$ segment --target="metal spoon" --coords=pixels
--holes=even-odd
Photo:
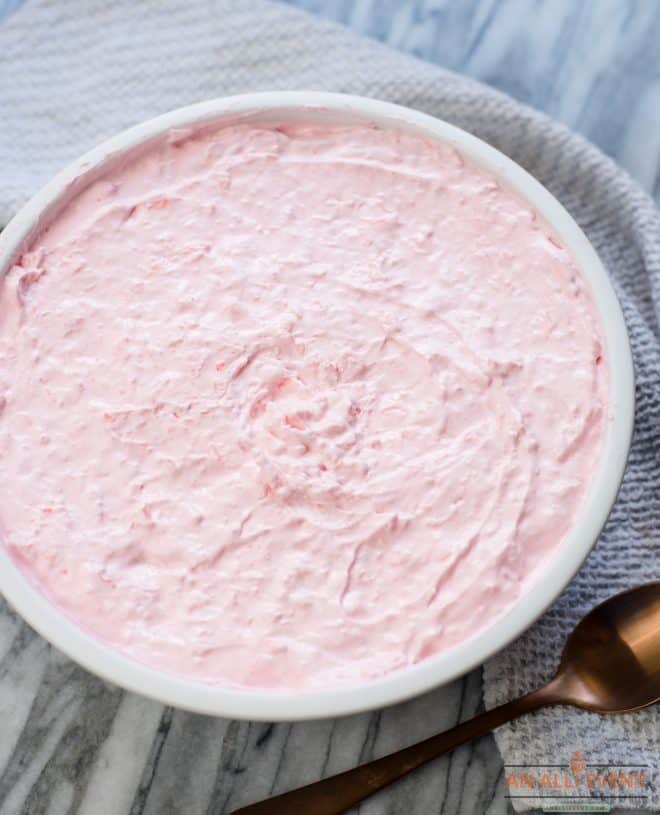
[[[660,702],[660,582],[653,582],[614,596],[592,610],[577,626],[568,639],[555,677],[545,686],[520,698],[486,712],[449,730],[392,754],[332,777],[235,811],[235,815],[339,815],[408,773],[458,746],[526,713],[551,705],[570,705],[604,714],[629,712]]]

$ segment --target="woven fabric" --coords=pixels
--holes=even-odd
[[[632,341],[637,375],[636,431],[626,478],[615,508],[600,541],[567,591],[533,628],[484,667],[486,706],[497,704],[542,684],[552,674],[566,636],[575,622],[599,600],[636,583],[660,577],[660,391],[660,216],[650,198],[611,160],[563,126],[482,85],[418,61],[289,8],[268,2],[161,0],[31,0],[0,28],[0,224],[5,223],[25,200],[58,169],[97,142],[136,122],[179,106],[221,95],[268,89],[325,89],[376,97],[417,108],[463,127],[503,151],[537,177],[571,212],[598,250],[620,297]],[[588,763],[648,765],[648,776],[657,776],[646,801],[630,800],[631,805],[660,808],[660,706],[638,714],[607,718],[564,708],[542,712],[499,729],[496,738],[506,764],[565,764],[574,750],[582,750]]]

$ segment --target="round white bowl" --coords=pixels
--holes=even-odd
[[[578,263],[598,309],[606,341],[610,372],[609,394],[611,417],[598,470],[575,526],[529,584],[528,589],[507,612],[475,636],[449,650],[375,680],[323,691],[289,692],[253,689],[239,690],[204,684],[170,675],[130,659],[83,631],[47,600],[24,576],[4,547],[0,544],[0,590],[12,606],[45,638],[89,670],[121,686],[178,707],[209,714],[248,719],[273,721],[338,716],[395,703],[450,681],[474,668],[518,636],[548,608],[575,574],[596,541],[615,500],[623,474],[631,440],[634,412],[634,376],[630,346],[621,310],[606,273],[590,243],[569,214],[547,190],[513,161],[476,137],[436,118],[396,105],[361,97],[315,92],[271,92],[223,98],[180,109],[138,125],[105,142],[65,169],[28,202],[0,235],[0,276],[4,273],[39,224],[51,217],[61,202],[103,172],[115,157],[170,130],[208,122],[237,122],[267,123],[285,118],[347,123],[369,122],[383,128],[398,128],[451,144],[471,161],[488,169],[505,184],[530,202],[558,235]]]

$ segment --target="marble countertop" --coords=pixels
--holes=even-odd
[[[233,722],[176,711],[111,686],[95,678],[51,648],[0,602],[0,815],[170,815],[222,815],[243,804],[354,766],[358,762],[387,753],[475,714],[482,707],[480,670],[428,695],[384,711],[332,721],[276,725]],[[553,0],[290,0],[291,4],[337,20],[393,46],[491,84],[569,124],[619,161],[659,201],[660,197],[660,5],[650,0],[601,0],[591,3]],[[501,759],[491,736],[457,750],[364,804],[361,815],[502,815],[511,811],[503,787]],[[21,4],[23,0],[0,0],[0,22]]]

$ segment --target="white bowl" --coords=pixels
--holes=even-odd
[[[611,418],[598,470],[575,526],[530,583],[529,588],[505,614],[472,638],[448,650],[379,679],[325,691],[295,692],[226,689],[173,676],[134,661],[93,638],[64,616],[26,578],[0,544],[0,589],[12,606],[46,639],[91,671],[119,685],[175,706],[203,713],[257,720],[294,720],[342,715],[391,704],[451,681],[481,663],[518,636],[544,612],[570,581],[595,543],[613,505],[623,475],[632,434],[634,411],[634,374],[628,336],[620,307],[607,275],[594,249],[570,215],[542,185],[507,157],[479,139],[440,120],[403,107],[360,97],[314,92],[275,92],[251,94],[219,99],[176,110],[125,131],[97,147],[62,172],[27,203],[0,235],[0,274],[4,274],[37,225],[54,212],[64,196],[89,183],[114,157],[171,129],[212,121],[268,123],[282,118],[351,123],[368,121],[384,128],[398,128],[454,145],[464,156],[487,169],[530,202],[555,231],[576,260],[589,287],[601,319],[610,365],[609,393]]]

